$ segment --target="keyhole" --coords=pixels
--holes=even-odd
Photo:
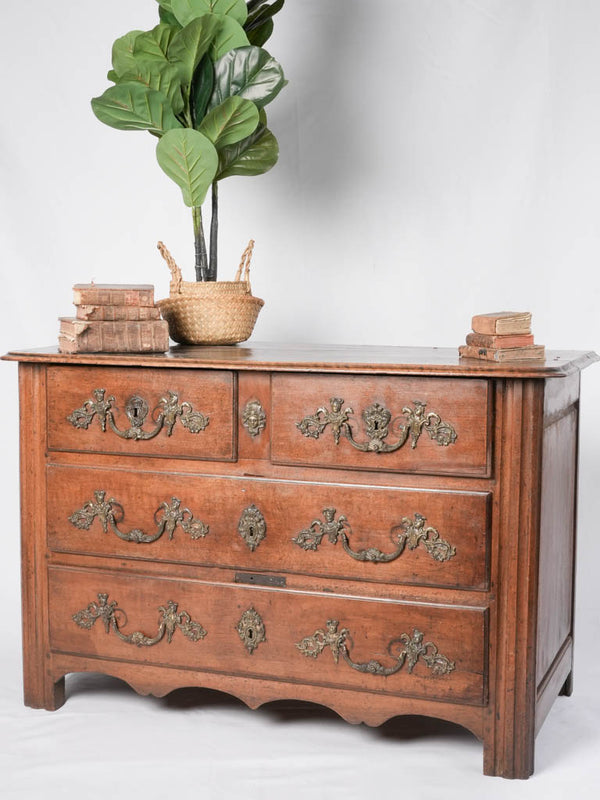
[[[248,629],[247,634],[248,639],[252,639],[254,635],[253,631],[252,629]]]
[[[139,416],[139,409],[136,407],[134,407],[133,410],[133,415],[136,420]]]
[[[254,537],[255,533],[254,527],[250,525],[249,530],[249,537],[252,538]]]
[[[379,426],[377,421],[374,421],[374,430],[378,430]]]

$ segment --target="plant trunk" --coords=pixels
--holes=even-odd
[[[202,211],[200,206],[196,206],[192,208],[193,214],[194,233],[195,243],[195,259],[196,281],[207,281],[209,269],[208,266],[208,257],[204,232],[202,216]]]
[[[210,258],[209,275],[208,280],[217,281],[218,265],[218,184],[215,180],[212,185],[212,209],[210,239]]]

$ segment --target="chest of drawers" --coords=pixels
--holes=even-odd
[[[24,682],[26,705],[53,710],[63,704],[66,673],[96,670],[124,679],[141,693],[161,696],[182,686],[203,686],[232,693],[254,708],[274,699],[300,699],[327,705],[350,722],[377,725],[396,715],[429,715],[462,724],[483,741],[485,774],[525,778],[533,771],[534,737],[558,694],[571,691],[579,374],[596,356],[591,353],[550,353],[546,364],[491,365],[484,362],[459,362],[454,351],[392,348],[256,347],[175,348],[167,356],[64,356],[51,349],[8,354],[20,362]]]

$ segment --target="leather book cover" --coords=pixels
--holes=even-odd
[[[169,349],[168,323],[163,320],[133,321],[86,321],[73,318],[60,318],[59,351],[66,353],[122,352],[164,352]]]
[[[520,312],[504,311],[484,314],[473,316],[472,321],[472,329],[475,333],[495,335],[501,334],[505,335],[512,334],[531,334],[531,312]]]
[[[154,306],[154,286],[145,284],[92,284],[77,284],[73,286],[73,301],[76,306],[90,305],[95,306]]]
[[[469,333],[466,337],[466,344],[471,346],[497,348],[499,349],[529,346],[534,344],[534,338],[533,334],[496,335],[491,334]]]

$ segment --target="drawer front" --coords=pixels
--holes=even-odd
[[[215,371],[90,367],[54,367],[48,371],[48,445],[50,449],[59,450],[193,458],[207,460],[232,461],[236,454],[236,427],[234,422],[235,384],[233,372]]]
[[[381,488],[248,479],[131,472],[53,466],[48,469],[48,543],[53,550],[230,567],[243,570],[294,573],[372,581],[483,589],[488,585],[489,494]]]
[[[484,380],[431,378],[312,375],[274,375],[272,379],[272,460],[276,463],[434,474],[489,475],[490,434],[488,382]]]
[[[196,582],[188,580],[124,576],[116,572],[50,568],[49,617],[52,650],[88,656],[268,678],[479,705],[485,702],[486,611],[480,608],[456,608],[377,601]]]

